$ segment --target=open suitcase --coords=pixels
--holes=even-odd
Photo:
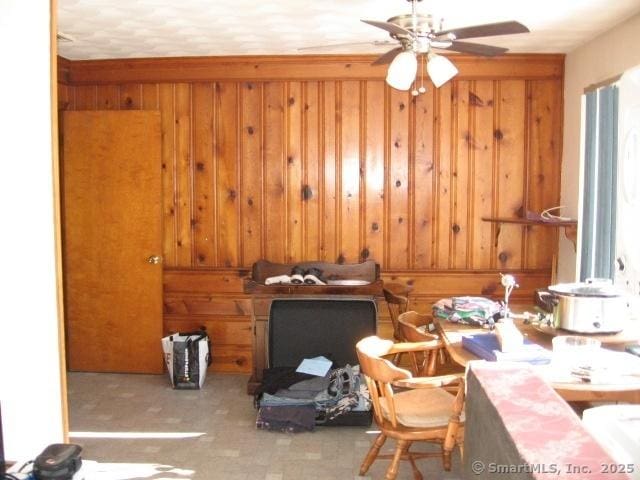
[[[268,355],[269,367],[297,367],[303,359],[323,356],[332,360],[339,368],[347,365],[356,366],[358,362],[355,345],[361,338],[376,334],[377,309],[373,297],[320,297],[318,298],[285,298],[272,300],[269,321],[269,336]],[[371,409],[364,411],[353,410],[328,421],[320,413],[316,419],[316,424],[328,426],[369,426],[372,421]]]

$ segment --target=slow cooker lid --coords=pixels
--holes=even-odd
[[[609,283],[595,283],[577,282],[575,283],[565,283],[553,285],[548,287],[549,291],[559,294],[564,295],[586,297],[617,297],[623,294],[613,285]]]

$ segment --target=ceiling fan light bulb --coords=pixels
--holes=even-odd
[[[454,64],[450,60],[443,56],[434,54],[431,54],[427,63],[427,71],[434,85],[438,88],[458,74],[458,70]]]
[[[416,77],[417,69],[417,62],[416,55],[410,51],[404,51],[397,55],[389,66],[386,79],[387,84],[396,89],[405,91],[409,90]]]
[[[418,90],[419,93],[424,93],[426,92],[426,88],[423,86],[421,86]]]

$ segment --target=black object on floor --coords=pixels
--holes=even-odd
[[[80,453],[82,449],[79,445],[73,444],[51,444],[43,450],[41,454],[37,456],[34,462],[33,471],[36,480],[71,480],[73,476],[80,468],[82,464]]]

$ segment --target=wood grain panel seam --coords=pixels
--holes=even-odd
[[[359,200],[359,242],[358,257],[360,262],[367,260],[364,256],[363,253],[367,247],[366,242],[366,221],[367,201],[366,188],[367,170],[366,165],[367,153],[367,127],[368,129],[367,115],[368,111],[367,106],[367,81],[361,81],[359,90],[360,96],[359,123]]]
[[[441,166],[440,145],[441,123],[440,100],[440,96],[435,88],[432,88],[433,106],[433,117],[434,119],[432,127],[433,142],[432,149],[432,161],[433,165],[432,186],[434,194],[432,204],[432,241],[431,246],[432,250],[431,263],[432,268],[439,265],[439,252],[438,243],[439,239],[440,201],[440,170]]]
[[[238,265],[245,265],[244,258],[244,248],[243,244],[244,234],[243,228],[245,215],[244,215],[242,206],[244,202],[243,175],[242,160],[244,157],[244,143],[242,140],[242,134],[244,131],[244,118],[242,106],[244,97],[242,85],[239,81],[236,86],[236,110],[238,113],[238,127],[236,130],[236,166],[237,202],[235,202],[237,211],[239,230],[236,238],[238,255]]]
[[[307,169],[308,153],[307,149],[308,147],[306,139],[308,123],[307,118],[307,111],[305,107],[307,104],[307,88],[308,84],[304,81],[301,85],[301,96],[300,101],[301,117],[300,140],[300,151],[301,173],[302,182],[301,189],[301,198],[302,196],[302,188],[308,187],[308,173]],[[303,199],[302,203],[301,220],[300,218],[302,234],[301,236],[302,244],[301,248],[302,254],[302,258],[308,258],[308,242],[307,227],[308,205],[308,201]]]
[[[326,253],[325,220],[325,204],[326,200],[325,183],[325,135],[325,90],[326,86],[324,80],[318,83],[318,152],[319,156],[318,167],[318,200],[319,206],[318,223],[319,221],[318,230],[320,239],[318,256],[319,260],[326,261]]]
[[[282,150],[282,159],[283,165],[282,169],[283,175],[284,214],[285,244],[285,263],[293,263],[292,252],[292,236],[290,224],[289,183],[289,171],[287,162],[287,158],[289,154],[290,138],[289,126],[290,122],[290,108],[288,105],[288,101],[290,93],[290,81],[286,81],[282,83],[283,95],[283,119],[282,123],[283,127],[281,132],[283,149]]]
[[[194,135],[193,120],[193,84],[188,83],[189,91],[189,143],[188,141],[189,151],[187,157],[187,163],[189,167],[188,171],[187,182],[189,186],[188,198],[189,202],[189,210],[186,215],[189,219],[189,234],[191,238],[189,240],[189,255],[191,259],[191,266],[196,267],[196,261],[195,242],[193,241],[195,237],[194,205],[195,201],[194,197],[195,193],[195,182],[193,168]]]
[[[500,121],[502,101],[501,96],[501,81],[492,81],[493,89],[493,125],[492,129],[494,133],[492,137],[493,141],[492,166],[492,198],[491,213],[492,217],[497,217],[499,210],[499,189],[500,183],[498,180],[500,174],[499,163],[501,142],[499,140],[495,132],[502,132],[502,126]],[[491,237],[490,258],[489,267],[495,269],[497,266],[497,244],[496,231],[497,225],[491,221],[490,227],[491,229]]]
[[[415,238],[416,234],[415,215],[415,188],[416,180],[415,176],[416,158],[416,139],[417,97],[413,96],[410,102],[408,133],[408,189],[408,236],[408,249],[406,261],[408,268],[414,267],[416,263],[416,245]],[[425,68],[422,64],[420,68]]]
[[[342,102],[343,86],[343,81],[336,82],[335,97],[335,106],[336,112],[340,111],[340,115],[336,115],[335,126],[335,158],[336,172],[335,177],[336,191],[335,195],[336,209],[335,243],[339,259],[342,255],[342,221],[338,221],[338,217],[342,215],[342,167],[342,130],[344,110]],[[337,259],[331,261],[339,261]]]
[[[195,246],[195,225],[194,216],[195,210],[194,206],[195,202],[195,178],[193,165],[194,165],[193,157],[194,153],[194,127],[195,123],[193,120],[194,111],[193,98],[193,84],[189,84],[189,105],[190,109],[189,116],[189,151],[188,156],[189,172],[188,176],[189,190],[189,212],[190,238],[189,242],[190,246],[191,265],[197,265]]]
[[[213,237],[213,251],[214,255],[213,264],[220,267],[219,242],[219,233],[220,229],[218,192],[217,191],[218,182],[219,154],[220,150],[219,145],[219,133],[218,131],[220,123],[220,107],[221,103],[219,98],[220,92],[219,84],[217,81],[212,83],[212,101],[213,119],[214,125],[212,129],[212,158],[213,162],[212,169],[212,177],[213,193],[212,197],[213,207],[213,222],[214,226]]]
[[[213,230],[212,234],[213,238],[213,264],[220,268],[219,257],[219,233],[218,200],[217,189],[219,156],[218,155],[218,126],[220,121],[219,104],[217,98],[219,91],[217,82],[211,82],[212,94],[211,100],[212,104],[212,124],[211,128],[212,132],[211,155],[212,159],[211,173],[212,197],[212,212],[209,213],[212,216]]]
[[[383,235],[383,259],[381,269],[385,269],[390,263],[391,250],[389,246],[390,238],[391,212],[390,192],[391,156],[391,124],[390,120],[391,116],[391,94],[390,87],[385,84],[384,89],[384,163],[383,169],[384,173],[383,214],[383,226],[384,230]]]
[[[524,112],[525,116],[524,122],[525,126],[523,144],[525,163],[524,161],[523,182],[523,197],[522,214],[524,215],[529,206],[529,164],[531,160],[531,137],[530,133],[531,125],[532,100],[531,95],[532,86],[530,81],[525,81],[525,108]],[[521,268],[525,268],[529,267],[528,248],[530,228],[527,226],[522,227],[523,232],[522,239]]]
[[[459,130],[458,96],[459,92],[459,81],[453,81],[452,88],[452,95],[453,99],[451,111],[453,128],[449,130],[450,153],[448,161],[450,173],[449,180],[449,186],[450,196],[452,203],[451,209],[452,213],[450,219],[448,231],[449,247],[449,253],[448,266],[450,269],[455,268],[456,262],[456,242],[452,222],[457,222],[458,203],[457,200],[457,176],[458,150],[457,133]]]
[[[172,167],[173,171],[173,216],[174,242],[177,246],[178,236],[179,215],[178,200],[178,176],[177,178],[178,166],[177,149],[175,148],[177,140],[177,129],[175,128],[176,122],[176,99],[177,95],[176,88],[176,84],[172,84],[172,126],[173,140],[172,144],[173,148],[173,163]],[[174,248],[174,256],[175,256],[173,264],[178,266],[178,252],[177,248]]]
[[[266,245],[268,236],[267,233],[267,211],[265,199],[266,185],[266,157],[265,142],[266,122],[265,105],[266,99],[265,90],[265,86],[262,82],[260,85],[260,140],[261,182],[261,208],[260,215],[261,223],[260,258],[265,258],[265,256],[267,249]]]
[[[475,176],[476,143],[478,140],[476,125],[476,117],[478,106],[472,105],[472,101],[468,101],[467,106],[469,113],[467,126],[470,140],[467,145],[468,153],[467,157],[468,179],[468,185],[469,196],[467,196],[467,201],[468,205],[466,222],[467,222],[466,242],[465,269],[469,269],[473,264],[473,241],[476,234],[475,227],[473,220],[475,212],[475,195],[476,191]],[[474,79],[470,84],[469,94],[476,94],[477,90],[477,85]]]

